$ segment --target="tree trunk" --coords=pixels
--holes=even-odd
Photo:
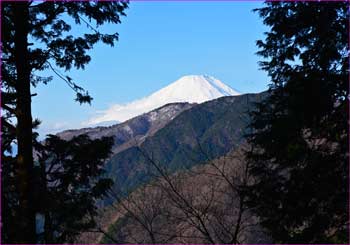
[[[15,40],[14,52],[17,75],[16,87],[17,97],[17,105],[16,109],[17,125],[16,131],[18,146],[17,164],[18,164],[17,181],[19,192],[19,197],[20,211],[18,219],[19,219],[20,227],[18,227],[18,242],[23,243],[36,243],[36,233],[35,210],[33,196],[33,171],[32,126],[30,81],[30,69],[28,53],[28,26],[29,28],[28,2],[15,2],[13,5],[14,20],[15,36]]]

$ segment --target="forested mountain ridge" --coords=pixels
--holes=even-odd
[[[153,160],[171,172],[190,167],[224,155],[241,144],[249,121],[249,112],[254,110],[254,103],[258,102],[265,98],[266,93],[248,94],[233,96],[226,96],[200,104],[178,103],[169,104],[129,120],[123,123],[108,127],[101,127],[63,131],[57,135],[64,139],[68,139],[81,134],[86,134],[92,138],[100,138],[104,136],[114,136],[113,153],[105,165],[106,175],[115,181],[113,190],[124,195],[130,192],[138,186],[151,180],[155,170],[149,162]],[[107,203],[111,203],[113,199],[108,199]]]
[[[259,94],[248,94],[237,96],[229,96],[206,102],[195,106],[183,112],[176,117],[164,127],[148,138],[139,146],[134,146],[112,156],[106,164],[107,175],[115,181],[114,191],[125,194],[142,184],[148,182],[157,172],[150,162],[154,161],[171,173],[181,169],[188,168],[201,163],[224,155],[234,148],[238,147],[244,141],[243,137],[246,131],[246,127],[249,121],[248,112],[254,110],[254,104],[266,97],[266,93]]]

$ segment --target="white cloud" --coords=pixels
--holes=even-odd
[[[126,104],[117,104],[113,105],[109,108],[107,110],[96,112],[96,116],[83,123],[83,125],[90,126],[100,124],[104,122],[112,122],[110,121],[119,122],[123,122],[127,120],[136,116],[152,110],[158,107],[164,105],[159,101],[150,101],[146,98]]]

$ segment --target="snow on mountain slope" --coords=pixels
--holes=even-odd
[[[157,108],[169,103],[181,102],[200,103],[218,98],[224,96],[238,95],[240,94],[219,80],[207,75],[189,75],[183,77],[167,86],[161,89],[147,97],[125,104],[117,104],[112,106],[95,117],[90,119],[86,124],[92,126],[107,121],[117,121],[122,122],[141,114]]]
[[[177,116],[186,110],[190,109],[195,104],[183,103],[171,103],[173,104],[168,104],[156,109],[133,118],[122,123],[111,126],[104,127],[104,126],[85,128],[74,130],[64,130],[56,135],[65,140],[69,140],[76,136],[83,134],[87,134],[91,139],[98,139],[104,137],[114,137],[114,144],[111,151],[115,154],[128,148],[142,143],[147,137],[154,135],[157,131],[165,126]]]

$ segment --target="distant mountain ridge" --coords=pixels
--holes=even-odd
[[[104,136],[113,136],[115,144],[112,149],[113,153],[106,165],[107,175],[115,181],[115,188],[124,189],[125,195],[141,184],[151,180],[147,175],[149,165],[148,161],[139,149],[148,154],[163,166],[175,171],[185,167],[189,167],[224,155],[242,143],[244,134],[249,120],[248,112],[254,109],[254,103],[259,101],[266,97],[266,93],[248,94],[234,96],[226,96],[200,104],[178,103],[172,103],[136,117],[125,122],[108,127],[84,128],[85,129],[64,131],[56,135],[64,139],[68,139],[80,134],[86,134],[92,138],[100,138]]]
[[[173,172],[199,164],[226,154],[231,150],[239,146],[243,142],[249,120],[248,112],[254,110],[254,103],[262,100],[266,96],[266,92],[259,94],[247,94],[239,96],[229,96],[210,101],[194,106],[189,109],[184,111],[172,120],[164,127],[160,129],[153,135],[137,146],[133,146],[114,155],[106,164],[106,169],[109,177],[115,181],[115,191],[126,194],[143,184],[151,180],[150,173],[155,172],[148,158],[149,156],[161,166]]]
[[[164,126],[138,144],[129,147],[113,155],[108,161],[105,166],[106,172],[106,176],[114,180],[114,184],[112,192],[117,193],[119,197],[125,197],[136,191],[142,186],[147,183],[154,183],[160,175],[155,168],[150,159],[156,163],[158,167],[170,174],[177,174],[183,180],[183,170],[203,166],[206,168],[208,162],[226,155],[239,149],[245,142],[244,135],[247,131],[249,122],[249,112],[255,110],[255,104],[268,96],[267,92],[255,94],[247,94],[235,96],[228,96],[205,102],[201,104],[195,104],[178,114]],[[113,208],[109,209],[110,204],[117,202],[112,196],[100,203],[101,207],[105,207],[108,212],[101,222],[102,225],[106,226],[123,221],[118,212],[113,212]],[[187,179],[185,185],[197,185],[204,188],[209,183],[206,177],[203,177],[199,183],[190,178]],[[253,241],[268,241],[268,237],[263,234],[253,234],[254,232],[246,235]],[[87,234],[86,238],[90,241],[95,241],[96,235]],[[142,236],[137,229],[136,234]],[[234,166],[231,167],[236,171]],[[174,229],[171,225],[170,229]]]
[[[152,135],[167,124],[174,118],[182,112],[194,106],[194,104],[186,103],[173,103],[171,104],[167,104],[161,107],[126,121],[126,122],[105,127],[105,126],[78,129],[76,130],[66,130],[57,134],[57,135],[63,139],[68,140],[77,135],[86,134],[92,139],[101,138],[105,136],[110,137],[114,137],[115,144],[112,148],[113,155],[117,153],[128,148],[128,147],[137,145],[143,142],[147,137]]]
[[[167,86],[153,93],[149,96],[143,98],[126,104],[115,105],[104,111],[98,116],[89,120],[87,124],[92,126],[103,122],[114,121],[123,122],[129,119],[170,103],[180,103],[184,102],[193,103],[200,103],[221,97],[239,95],[240,93],[230,87],[214,77],[206,75],[187,75],[189,76],[184,76]]]

